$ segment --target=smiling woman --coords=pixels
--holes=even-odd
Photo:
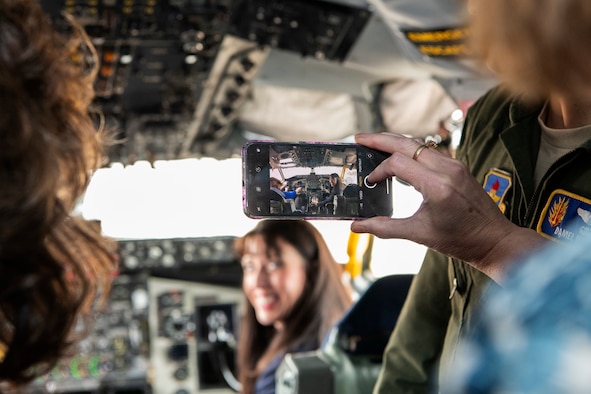
[[[275,372],[285,354],[317,349],[331,326],[339,319],[352,302],[350,293],[343,283],[340,269],[319,232],[308,222],[301,220],[263,220],[243,237],[237,240],[237,253],[241,260],[244,274],[242,286],[247,300],[245,313],[242,319],[238,350],[238,365],[243,394],[275,394]]]
[[[243,272],[243,288],[249,303],[253,306],[258,322],[264,325],[273,325],[276,330],[280,331],[285,329],[285,320],[296,303],[303,293],[306,282],[306,261],[296,248],[282,239],[277,239],[277,249],[267,248],[264,235],[254,235],[244,241],[244,254],[241,261]]]

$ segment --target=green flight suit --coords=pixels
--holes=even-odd
[[[525,103],[516,97],[509,97],[499,86],[490,90],[470,107],[466,119],[458,159],[466,163],[474,177],[480,182],[510,220],[517,225],[534,229],[549,239],[566,239],[577,236],[565,228],[567,222],[579,220],[574,213],[561,217],[558,209],[552,209],[559,204],[591,210],[591,141],[561,158],[552,165],[536,190],[533,177],[540,141],[541,130],[537,120],[544,103]],[[452,363],[456,346],[461,335],[469,332],[474,326],[482,294],[488,285],[497,285],[485,275],[462,262],[429,250],[413,283],[397,324],[384,353],[383,366],[373,394],[408,393],[434,393],[439,389],[439,371]],[[580,231],[587,231],[584,222]]]

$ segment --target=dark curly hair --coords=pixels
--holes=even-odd
[[[97,119],[90,110],[94,95],[93,84],[96,73],[96,54],[83,29],[68,16],[71,28],[67,35],[57,32],[37,0],[0,0],[0,160],[0,351],[0,382],[11,387],[19,386],[50,370],[78,339],[73,334],[78,317],[89,312],[106,298],[115,268],[115,244],[101,235],[100,226],[71,215],[76,203],[84,192],[94,171],[102,164],[107,136],[98,130]]]

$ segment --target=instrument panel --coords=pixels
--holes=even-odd
[[[64,359],[48,374],[39,378],[26,389],[27,393],[37,394],[54,393],[133,393],[178,394],[209,393],[213,394],[232,393],[236,387],[234,359],[242,296],[240,284],[241,270],[233,255],[233,237],[214,237],[149,240],[119,240],[119,259],[123,262],[120,273],[114,280],[107,304],[86,321],[80,323],[80,330],[88,323],[89,333],[77,346],[74,356]],[[178,264],[169,264],[177,256],[183,261]],[[135,259],[133,264],[125,263],[129,259]]]

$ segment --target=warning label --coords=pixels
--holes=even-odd
[[[402,30],[408,40],[415,45],[419,52],[427,56],[434,57],[452,57],[465,56],[469,54],[465,41],[468,36],[468,28],[439,28],[441,29],[423,30]]]

